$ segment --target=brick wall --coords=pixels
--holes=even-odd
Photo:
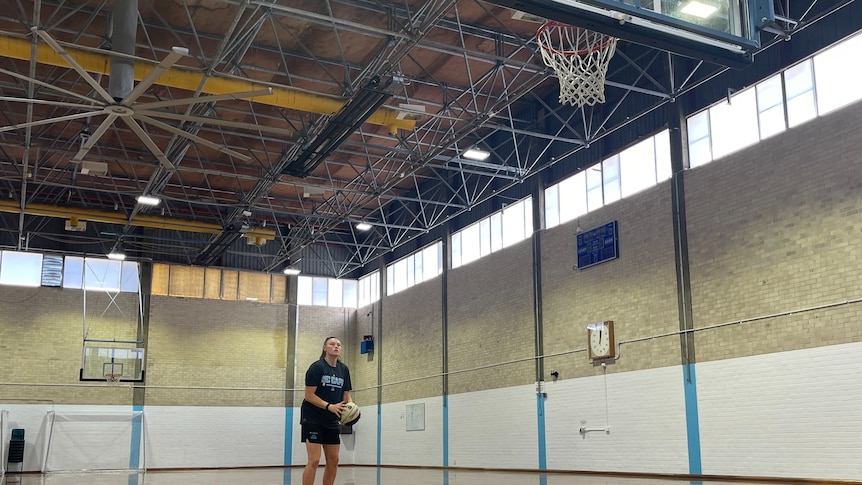
[[[855,431],[858,427],[860,316],[862,209],[860,163],[862,104],[856,104],[736,154],[685,174],[688,233],[696,352],[704,473],[849,479],[859,477]],[[677,303],[669,182],[542,234],[545,347],[545,371],[559,370],[561,380],[547,382],[546,424],[551,427],[579,420],[601,423],[605,409],[613,432],[583,439],[572,429],[549,431],[548,462],[559,468],[684,473],[687,469],[683,419],[685,411]],[[440,394],[442,359],[441,280],[435,279],[384,299],[378,361],[358,356],[359,338],[369,323],[351,309],[300,307],[295,360],[289,345],[288,305],[153,297],[150,309],[146,405],[183,405],[191,415],[200,407],[236,407],[240,422],[246,406],[283,409],[286,375],[295,373],[300,388],[306,367],[319,356],[324,337],[336,335],[344,342],[345,361],[363,377],[353,385],[369,388],[382,364],[386,412],[381,418],[387,450],[404,440],[409,449],[438,451],[440,422],[429,422],[426,434],[403,437],[401,411],[406,402],[429,402],[427,419],[436,419],[447,410],[430,407]],[[531,452],[537,414],[531,414],[534,337],[530,241],[526,241],[450,272],[448,298],[450,391],[452,401],[449,446],[458,459],[480,466],[497,463],[490,455],[470,455],[470,435],[484,433],[491,419],[473,419],[488,391],[494,400],[518,399],[520,413],[506,422],[511,437]],[[133,403],[128,387],[84,387],[78,382],[84,309],[81,290],[0,287],[0,372],[4,399],[46,399],[87,406]],[[577,226],[588,230],[614,219],[620,222],[621,258],[583,271],[573,269]],[[586,323],[614,319],[622,357],[607,368],[607,378],[585,359]],[[118,313],[91,319],[100,335],[126,335],[129,322]],[[839,466],[825,471],[807,465],[823,463],[825,449]],[[223,388],[271,388],[269,392]],[[439,462],[430,454],[421,463]],[[174,429],[162,428],[166,440]]]
[[[378,367],[380,363],[379,355],[380,349],[376,347],[373,352],[365,354],[360,353],[359,345],[365,335],[373,335],[375,339],[375,345],[379,348],[381,344],[377,327],[379,321],[377,304],[357,309],[355,317],[355,323],[350,334],[350,341],[355,343],[355,349],[351,349],[351,359],[349,363],[353,382],[354,390],[351,394],[355,402],[361,406],[368,404],[377,403]]]
[[[85,307],[84,291],[58,288],[26,288],[0,285],[0,377],[1,382],[21,384],[2,387],[2,399],[32,399],[51,400],[58,404],[121,404],[131,402],[131,393],[127,386],[106,388],[104,383],[83,383],[78,379],[81,368],[84,328],[92,329],[93,338],[105,338],[112,335],[134,339],[136,328],[137,294],[117,294],[115,305],[111,307],[104,294],[88,292],[88,303]],[[118,307],[132,313],[119,312]]]
[[[686,186],[694,324],[700,328],[741,320],[758,318],[755,322],[696,333],[697,360],[705,361],[858,341],[862,340],[862,326],[858,325],[862,304],[841,304],[860,297],[862,237],[862,169],[859,156],[862,140],[858,127],[862,122],[862,105],[857,104],[767,140],[761,144],[686,174]],[[813,311],[803,310],[826,305],[837,305]]]
[[[440,396],[442,392],[442,379],[440,375],[443,370],[442,351],[442,291],[441,278],[437,277],[391,296],[386,297],[383,306],[382,337],[378,354],[382,366],[383,402],[401,401],[432,396]]]
[[[355,310],[317,306],[303,306],[298,309],[298,331],[296,353],[296,388],[304,391],[305,385],[305,374],[308,368],[314,361],[318,360],[323,349],[324,341],[331,336],[337,337],[342,343],[342,361],[351,368],[351,380],[354,387],[359,386],[353,375],[352,362],[359,354],[358,343],[352,340],[352,328],[355,324]],[[303,392],[297,392],[294,406],[300,406],[303,398]]]
[[[531,240],[526,240],[451,271],[449,278],[448,298],[449,304],[449,346],[450,394],[522,385],[535,382],[535,365],[532,358],[535,347],[531,266]],[[526,361],[484,368],[488,366],[526,358]]]
[[[279,406],[284,404],[284,392],[248,389],[282,389],[288,369],[287,328],[287,306],[247,302],[239,302],[154,296],[151,300],[147,362],[146,405],[221,406]]]
[[[578,219],[546,231],[543,235],[542,257],[544,336],[545,355],[565,353],[545,360],[546,380],[550,379],[549,373],[555,369],[563,379],[593,375],[601,371],[589,362],[586,350],[588,323],[614,320],[614,335],[617,343],[679,331],[679,326],[672,218],[670,182],[665,182],[634,196],[617,201]],[[621,345],[621,358],[612,365],[614,372],[660,367],[679,363],[679,338],[664,338]],[[577,234],[603,225],[618,220],[620,258],[580,270],[577,269]]]
[[[719,360],[698,364],[697,368],[700,426],[704,474],[722,474],[744,476],[803,477],[831,480],[858,481],[862,474],[862,446],[859,439],[862,408],[858,403],[862,397],[862,342],[825,346],[786,352],[776,352],[732,359]]]

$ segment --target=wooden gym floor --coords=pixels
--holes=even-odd
[[[449,470],[357,467],[345,466],[340,468],[334,485],[556,485],[750,485],[755,482],[690,481],[686,480],[633,478],[568,474],[548,474],[517,472]],[[0,479],[0,485],[237,485],[301,485],[302,468],[268,469],[243,469],[192,471],[151,471],[144,474],[114,473],[63,473],[43,475],[37,474],[12,474]],[[318,470],[315,484],[322,483],[323,467]]]

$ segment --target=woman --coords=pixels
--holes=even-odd
[[[333,485],[336,477],[340,448],[340,428],[338,420],[347,402],[351,402],[350,391],[352,389],[349,368],[339,360],[341,343],[336,337],[329,337],[324,341],[323,350],[319,360],[311,364],[306,372],[305,393],[301,408],[302,442],[306,443],[308,460],[303,473],[302,485],[313,485],[321,455],[321,447],[325,456],[325,469],[323,477],[323,485]]]

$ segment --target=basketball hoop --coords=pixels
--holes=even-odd
[[[122,376],[122,374],[105,374],[106,381],[109,383],[115,383],[119,382],[119,381]]]
[[[615,52],[618,39],[604,34],[548,20],[537,30],[536,39],[540,46],[544,63],[555,70],[559,80],[560,88],[559,103],[580,107],[586,105],[592,106],[605,101],[604,90],[604,83],[608,65]]]

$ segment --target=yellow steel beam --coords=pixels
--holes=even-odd
[[[26,206],[24,210],[25,214],[31,215],[98,222],[121,225],[125,225],[127,222],[133,226],[208,234],[215,235],[221,233],[224,229],[221,225],[194,221],[138,214],[130,222],[121,212],[114,212],[39,204],[34,203]],[[254,228],[245,233],[244,237],[254,238],[263,241],[275,239],[275,231],[271,229],[259,228]],[[21,208],[18,203],[12,200],[0,200],[0,212],[19,213]]]
[[[247,99],[254,102],[302,111],[328,115],[334,114],[346,103],[343,99],[280,86],[272,87],[272,94]],[[204,78],[202,73],[188,70],[175,66],[159,77],[155,84],[193,91],[199,88]],[[63,47],[87,72],[109,76],[111,60],[109,55],[68,46]],[[264,89],[270,86],[243,80],[215,77],[209,77],[201,90],[208,94],[226,94]],[[383,106],[369,118],[367,122],[387,127],[390,133],[395,134],[398,129],[415,130],[415,121],[396,118],[399,111]],[[0,34],[0,56],[27,61],[31,59],[31,42],[26,39]],[[39,42],[36,51],[36,62],[48,65],[69,68],[69,64],[49,46]],[[136,60],[134,71],[135,80],[139,81],[144,79],[156,65]]]

